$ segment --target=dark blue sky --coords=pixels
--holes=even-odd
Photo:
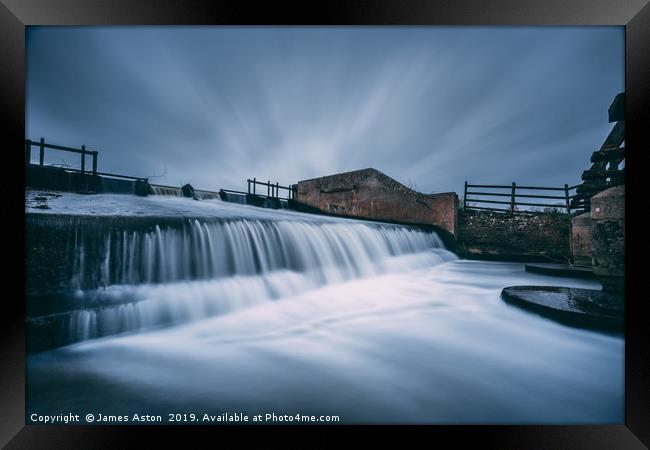
[[[612,126],[607,121],[607,109],[616,94],[624,90],[624,35],[622,27],[543,28],[487,27],[365,27],[295,28],[269,27],[30,27],[27,36],[27,137],[70,146],[86,145],[100,150],[100,170],[143,176],[163,175],[150,181],[176,185],[188,182],[203,189],[245,189],[248,177],[287,183],[337,172],[373,167],[423,192],[462,191],[463,182],[506,184],[512,182],[553,186],[578,183],[582,170],[588,168],[590,153],[601,145]],[[72,162],[63,155],[56,155],[50,162]]]

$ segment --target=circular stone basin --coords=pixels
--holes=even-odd
[[[538,286],[512,286],[502,289],[501,298],[508,303],[538,314],[549,319],[571,326],[621,334],[624,330],[624,315],[623,298],[597,290],[560,287]]]

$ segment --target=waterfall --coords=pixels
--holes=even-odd
[[[436,233],[412,227],[340,219],[318,220],[270,220],[247,218],[213,219],[185,219],[177,223],[156,222],[144,227],[127,226],[119,221],[100,228],[77,225],[72,242],[73,250],[70,279],[73,291],[66,309],[54,315],[67,331],[66,343],[169,324],[180,323],[224,313],[264,302],[287,298],[321,286],[353,279],[432,266],[456,257],[447,251]]]
[[[117,284],[146,284],[220,278],[229,276],[265,274],[273,271],[318,272],[324,276],[332,270],[344,278],[368,276],[378,273],[390,257],[444,247],[437,234],[416,229],[389,225],[369,225],[358,223],[322,223],[302,221],[267,221],[246,219],[208,222],[195,219],[186,221],[180,228],[156,225],[149,231],[110,230],[103,236],[97,236],[95,231],[80,236],[75,244],[75,268],[74,287],[82,290]]]
[[[150,185],[154,195],[158,195],[173,196],[183,197],[181,189],[177,187],[168,186],[160,185],[155,185]]]
[[[246,198],[245,194],[234,193],[222,191],[221,196],[221,198],[225,201],[232,203],[241,204],[247,204]]]

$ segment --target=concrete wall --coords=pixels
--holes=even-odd
[[[78,270],[74,266],[74,261],[78,251],[77,246],[84,246],[86,264],[100,267],[103,259],[105,240],[96,238],[112,233],[120,234],[124,231],[153,232],[157,227],[183,228],[187,222],[187,216],[155,216],[85,215],[75,215],[25,212],[25,291],[28,296],[66,292],[74,288],[71,283],[74,275],[78,275]],[[85,288],[97,288],[99,284],[83,287]]]
[[[57,167],[30,165],[26,167],[26,187],[38,189],[50,189],[60,191],[83,192],[99,192],[101,189],[101,177],[88,173],[84,174],[73,172],[69,172]]]
[[[459,256],[472,258],[506,260],[551,261],[568,262],[571,254],[570,247],[571,219],[567,214],[511,214],[487,211],[471,210],[460,210],[459,215],[457,241],[456,250]]]
[[[150,189],[148,182],[141,180],[137,180],[118,178],[96,175],[89,172],[83,173],[67,171],[62,168],[49,166],[30,165],[26,167],[26,175],[25,186],[34,189],[47,189],[52,190],[85,193],[91,192],[98,193],[117,193],[143,195],[147,195]]]
[[[328,214],[397,222],[407,224],[434,225],[454,235],[457,231],[458,198],[456,193],[422,194],[412,190],[377,170],[371,168],[328,176],[298,182],[295,202]]]

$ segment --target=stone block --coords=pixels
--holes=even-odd
[[[571,224],[571,247],[574,264],[580,266],[591,266],[593,263],[592,258],[593,254],[592,249],[592,228],[593,224],[591,214],[587,212],[577,216],[573,217]]]
[[[591,205],[591,218],[594,220],[600,220],[625,219],[625,186],[621,185],[607,189],[593,196],[590,201]]]
[[[603,285],[603,289],[608,291],[623,292],[624,288],[625,266],[625,186],[618,186],[606,190],[591,198],[591,217],[593,222],[592,231],[592,247],[594,267],[594,271]]]

